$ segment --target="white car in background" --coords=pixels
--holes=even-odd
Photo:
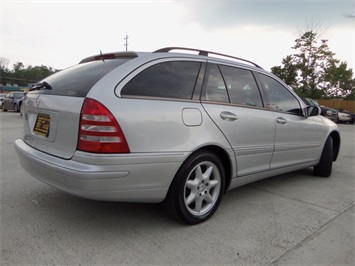
[[[352,118],[350,114],[345,112],[341,111],[338,110],[338,120],[339,122],[348,123],[349,121],[349,124],[352,120]]]

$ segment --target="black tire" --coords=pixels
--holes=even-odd
[[[322,177],[328,177],[330,176],[332,172],[333,156],[333,140],[331,136],[330,135],[327,139],[323,149],[321,157],[319,163],[314,168],[314,175]]]
[[[219,158],[211,152],[202,150],[189,157],[180,168],[174,179],[164,203],[170,215],[174,218],[186,224],[197,224],[205,221],[213,215],[217,209],[222,199],[225,186],[225,172],[223,166]]]

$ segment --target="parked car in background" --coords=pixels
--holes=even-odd
[[[5,93],[0,93],[0,109],[2,109],[3,99],[7,94]]]
[[[331,175],[333,162],[337,157],[340,145],[340,134],[336,124],[320,115],[319,106],[307,106],[285,83],[253,62],[239,58],[208,51],[185,48],[164,48],[153,52],[121,52],[91,56],[82,60],[79,64],[48,77],[31,87],[24,100],[24,128],[22,138],[15,141],[15,147],[21,164],[30,174],[46,183],[77,196],[99,200],[139,202],[162,202],[173,217],[187,224],[196,224],[205,221],[215,213],[226,191],[254,181],[312,166],[315,176],[327,177]],[[188,49],[188,53],[175,52]]]
[[[339,122],[348,123],[352,123],[353,125],[354,121],[354,114],[353,114],[348,111],[341,109],[336,110],[338,111],[338,116]]]
[[[355,120],[355,113],[353,113],[343,109],[341,109],[339,110],[345,113],[347,113],[351,116],[351,120],[350,123],[353,124],[354,124]]]
[[[325,117],[326,117],[336,123],[338,123],[339,122],[338,111],[332,108],[331,108],[324,106],[320,106],[321,110],[321,115]]]
[[[305,102],[306,105],[313,106],[319,106],[319,104],[316,100],[309,98],[302,97],[301,99]]]
[[[3,100],[3,104],[2,108],[4,112],[8,111],[9,110],[14,110],[15,112],[19,112],[22,104],[23,98],[25,94],[24,92],[10,92],[5,96]]]
[[[301,98],[306,105],[311,106],[319,106],[321,109],[321,115],[328,118],[329,119],[336,123],[338,123],[339,122],[338,111],[329,107],[321,106],[319,104],[316,100],[308,98],[303,97]]]

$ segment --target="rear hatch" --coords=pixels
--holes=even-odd
[[[130,59],[113,59],[115,60],[96,61],[80,64],[61,71],[49,77],[34,85],[26,96],[24,102],[24,134],[23,138],[26,143],[34,148],[44,152],[61,158],[70,159],[77,149],[78,135],[81,109],[86,96],[92,87],[103,77],[111,71],[129,60]]]

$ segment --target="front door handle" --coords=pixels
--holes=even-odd
[[[287,124],[287,120],[285,118],[281,117],[277,117],[276,120],[277,123],[283,125]]]
[[[236,114],[229,112],[225,111],[220,113],[220,117],[224,120],[229,121],[234,121],[238,119],[238,116],[237,118]]]

